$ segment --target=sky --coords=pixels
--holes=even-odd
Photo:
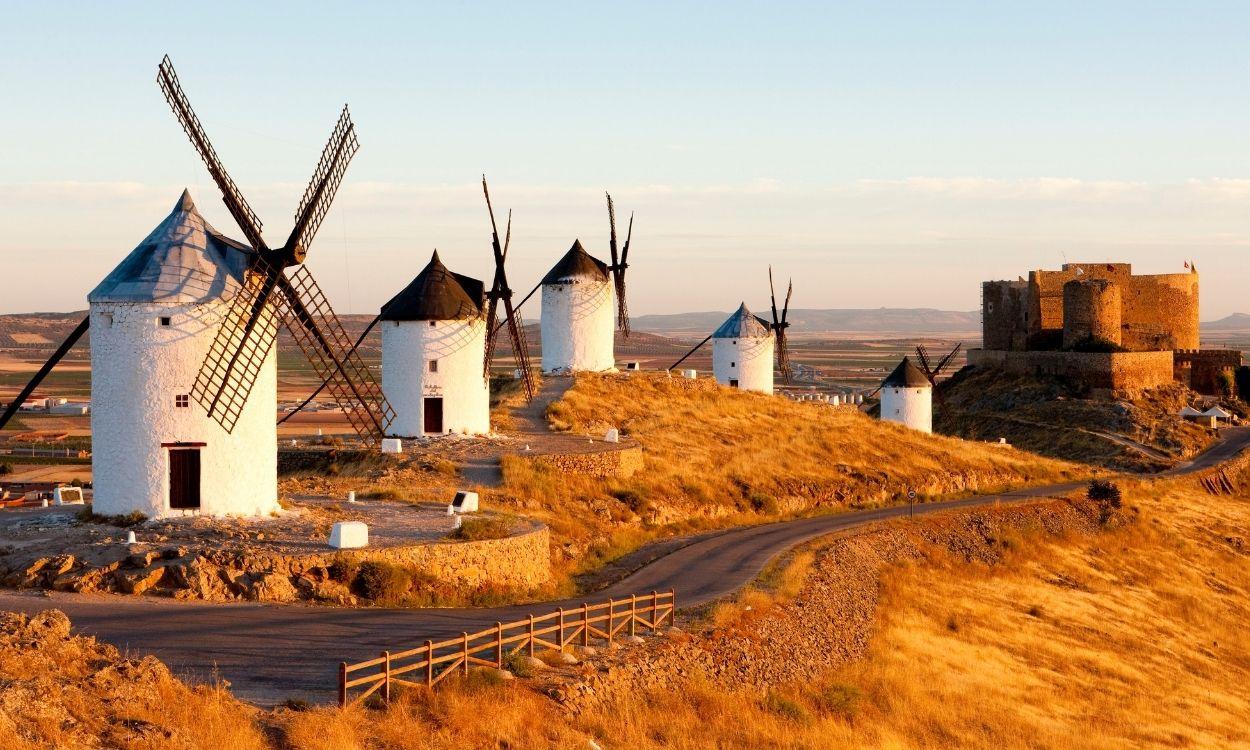
[[[979,308],[979,282],[1078,261],[1126,260],[1143,273],[1178,272],[1191,259],[1202,274],[1202,319],[1250,311],[1245,295],[1250,219],[1250,3],[1187,3],[716,3],[23,3],[5,7],[0,42],[0,313],[84,309],[86,293],[165,217],[185,185],[211,224],[238,237],[217,191],[155,86],[156,67],[166,52],[221,158],[278,246],[341,106],[349,102],[362,146],[309,253],[310,268],[340,312],[372,313],[419,272],[434,248],[456,272],[490,278],[489,224],[478,180],[487,173],[497,211],[514,210],[509,278],[520,294],[529,290],[576,238],[601,259],[608,257],[604,190],[612,191],[620,222],[636,212],[628,287],[632,314],[765,307],[768,265],[795,282],[795,308],[925,307],[968,310]]]

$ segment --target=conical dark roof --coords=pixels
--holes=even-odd
[[[205,221],[196,208],[188,191],[184,190],[171,212],[89,295],[89,302],[184,303],[203,302],[231,297],[239,288],[252,251],[247,245],[225,237]]]
[[[746,307],[745,303],[741,303],[737,311],[730,316],[712,335],[713,338],[728,338],[732,339],[747,338],[767,338],[771,333],[770,324],[765,320],[756,316]]]
[[[608,265],[586,253],[579,240],[575,240],[571,248],[546,275],[542,280],[542,285],[567,283],[571,281],[582,280],[595,280],[607,282],[609,275]]]
[[[904,357],[897,367],[882,383],[882,387],[933,387],[924,373],[912,363],[908,357]]]
[[[444,266],[436,250],[427,265],[412,282],[382,307],[380,319],[388,321],[445,320],[458,320],[476,317],[482,313],[484,301],[484,285],[482,281],[451,272]]]

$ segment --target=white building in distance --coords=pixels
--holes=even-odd
[[[884,421],[896,422],[910,428],[932,434],[932,385],[922,371],[905,356],[898,366],[883,382],[881,390],[880,409],[880,418]]]
[[[775,344],[773,332],[767,321],[756,316],[743,303],[712,335],[712,346],[713,374],[718,383],[743,390],[774,394],[774,356]]]
[[[276,421],[276,352],[271,351],[263,363],[242,413],[229,433],[192,399],[192,387],[231,299],[241,286],[251,249],[225,237],[205,222],[185,190],[170,215],[89,294],[91,349],[94,512],[104,515],[125,515],[136,511],[153,518],[195,514],[255,516],[277,512]]]
[[[542,280],[541,329],[542,351],[542,369],[544,373],[598,372],[614,369],[615,294],[607,265],[589,255],[578,240]]]
[[[427,265],[408,286],[382,307],[379,324],[382,328],[382,391],[395,412],[395,418],[386,431],[389,436],[407,438],[454,433],[483,434],[490,433],[489,386],[484,370],[486,332],[484,282],[448,271],[435,252]]]

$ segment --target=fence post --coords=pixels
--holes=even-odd
[[[613,598],[609,598],[609,617],[607,631],[607,638],[609,646],[613,644],[614,634],[614,609],[615,601]]]
[[[652,589],[651,594],[651,610],[650,625],[651,633],[654,635],[657,629],[659,612],[658,605],[658,595],[656,591]]]
[[[347,662],[341,662],[339,666],[338,683],[338,688],[339,704],[340,708],[346,708],[347,704],[347,689],[346,685],[347,679]]]
[[[468,676],[470,663],[469,662],[470,657],[469,648],[469,641],[467,632],[462,632],[463,656],[463,667],[462,671],[464,675]]]
[[[431,640],[427,640],[425,643],[427,667],[426,672],[426,686],[432,689],[433,685],[433,672],[434,668],[433,659],[433,649]]]
[[[559,636],[558,641],[561,650],[562,652],[565,645],[564,632],[565,634],[565,617],[564,608],[560,607],[558,611]]]
[[[391,661],[389,651],[383,651],[381,655],[384,660],[384,673],[383,696],[384,703],[389,704],[391,700]]]
[[[496,665],[498,669],[503,669],[503,652],[504,648],[503,639],[503,623],[496,621],[497,643],[497,654]]]
[[[582,636],[582,643],[583,647],[588,647],[589,643],[590,629],[588,604],[584,602],[582,606],[583,623]]]
[[[669,624],[671,628],[676,626],[675,620],[676,612],[676,598],[675,589],[670,589],[669,593],[671,598],[670,620]]]
[[[534,616],[530,613],[528,620],[528,654],[532,659],[535,653]]]
[[[637,594],[631,594],[630,616],[629,625],[629,633],[630,637],[635,637],[635,627],[637,614],[636,611],[636,606]]]

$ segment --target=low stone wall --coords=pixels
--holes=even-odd
[[[553,468],[561,472],[603,478],[628,478],[643,468],[643,455],[641,446],[634,445],[612,450],[582,453],[553,453],[528,456],[521,455],[517,457],[535,464]]]
[[[335,578],[334,570],[345,563],[388,562],[465,589],[484,587],[530,590],[551,581],[549,530],[534,521],[529,527],[507,538],[473,541],[444,541],[352,550],[331,550],[309,554],[286,554],[258,551],[244,553],[210,549],[194,550],[179,546],[111,545],[94,550],[88,555],[67,554],[30,559],[20,555],[0,555],[0,585],[22,588],[41,588],[81,592],[110,592],[134,595],[151,594],[206,601],[246,600],[288,602],[307,600],[353,606],[357,600],[345,583]]]
[[[1106,389],[1116,393],[1143,391],[1173,382],[1173,355],[1172,351],[1099,353],[1048,351],[1014,351],[974,349],[968,352],[968,363],[975,367],[994,368],[1017,374],[1055,376],[1077,382],[1091,388]]]

